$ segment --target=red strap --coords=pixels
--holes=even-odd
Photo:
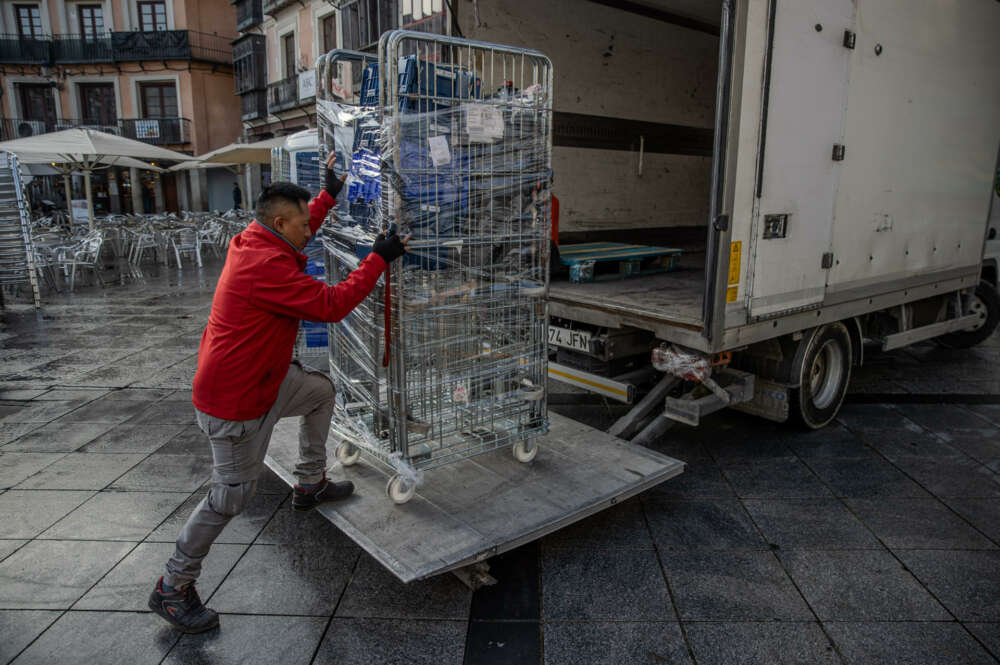
[[[391,336],[391,264],[387,264],[385,276],[384,303],[384,353],[382,363],[382,367],[388,367],[390,358]]]

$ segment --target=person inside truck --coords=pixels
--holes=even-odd
[[[306,511],[322,503],[348,497],[354,490],[352,482],[330,482],[326,477],[326,444],[334,402],[334,385],[326,375],[301,365],[292,355],[300,319],[321,322],[340,321],[368,296],[388,264],[404,254],[409,237],[380,234],[374,241],[373,250],[343,282],[330,287],[303,272],[307,257],[300,252],[328,215],[344,182],[333,175],[334,155],[330,155],[323,190],[311,201],[307,190],[286,181],[266,187],[256,202],[256,220],[232,239],[214,295],[211,311],[200,345],[192,397],[198,425],[208,438],[214,461],[210,487],[181,530],[174,551],[148,600],[149,608],[184,633],[200,633],[219,625],[218,614],[201,603],[195,585],[212,544],[232,518],[241,513],[255,493],[273,428],[281,417],[300,416],[299,441],[300,458],[294,472],[293,509]]]

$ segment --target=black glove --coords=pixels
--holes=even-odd
[[[342,179],[337,177],[333,169],[326,169],[324,181],[324,189],[335,199],[343,187],[343,183]]]
[[[396,231],[387,237],[384,232],[378,235],[373,245],[373,251],[381,257],[387,264],[400,257],[405,254],[405,247]]]

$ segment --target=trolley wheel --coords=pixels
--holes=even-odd
[[[394,475],[389,480],[386,487],[386,492],[390,499],[396,504],[402,504],[407,502],[414,496],[417,485],[409,481],[398,475]]]
[[[336,446],[336,456],[339,462],[345,467],[354,465],[358,462],[361,453],[361,449],[347,442],[342,442]]]
[[[520,440],[513,445],[512,451],[516,460],[522,463],[530,463],[537,455],[539,447],[535,441]]]

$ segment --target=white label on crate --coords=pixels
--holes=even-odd
[[[420,210],[424,212],[429,212],[436,213],[440,210],[438,206],[434,205],[421,205]]]
[[[428,139],[431,160],[435,168],[443,165],[449,164],[451,160],[450,155],[447,138],[439,135],[430,137]]]
[[[466,123],[469,140],[473,142],[492,142],[503,137],[504,132],[502,115],[496,107],[480,104],[465,105],[466,113]]]

